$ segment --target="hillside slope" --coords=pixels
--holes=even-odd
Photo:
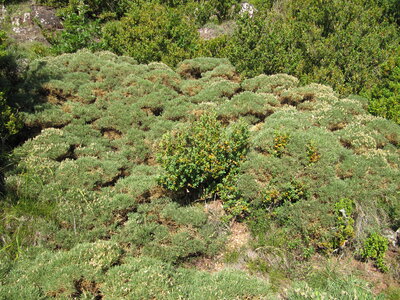
[[[369,115],[366,110],[368,104],[362,98],[351,96],[343,99],[329,87],[315,84],[300,86],[296,77],[280,74],[243,80],[226,59],[199,58],[182,62],[175,71],[161,63],[137,64],[133,59],[104,52],[81,51],[35,61],[30,66],[25,85],[36,88],[34,110],[24,115],[26,126],[37,131],[37,135],[14,150],[15,168],[6,175],[7,190],[19,198],[17,220],[4,218],[2,228],[9,236],[8,245],[19,245],[11,255],[22,255],[16,263],[5,259],[1,261],[0,299],[38,299],[43,297],[177,299],[221,299],[270,297],[275,291],[269,270],[278,269],[289,279],[307,278],[305,268],[315,256],[358,253],[371,233],[393,232],[400,227],[400,127],[393,122]],[[205,211],[203,201],[187,204],[181,198],[159,186],[157,179],[163,171],[155,159],[161,136],[172,130],[184,130],[201,115],[213,111],[222,124],[227,125],[242,119],[249,126],[251,148],[238,172],[227,184],[232,192],[223,196],[226,215],[222,220]],[[254,237],[244,251],[238,248],[235,262],[246,260],[248,267],[236,267],[243,270],[253,269],[257,275],[265,265],[265,276],[253,277],[236,269],[226,260],[221,272],[196,271],[196,262],[214,258],[223,251],[230,232],[226,221],[247,223]],[[395,279],[399,261],[387,257],[384,264]],[[353,292],[364,299],[373,295],[365,288]],[[11,240],[21,227],[24,232],[23,240]],[[399,248],[395,245],[389,250],[395,253]]]

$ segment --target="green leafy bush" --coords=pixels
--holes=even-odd
[[[238,167],[240,163],[245,157],[248,150],[248,142],[249,134],[245,124],[237,124],[227,128],[223,128],[220,122],[216,120],[215,115],[204,114],[200,119],[191,126],[179,131],[169,133],[164,136],[160,144],[160,150],[157,158],[161,165],[165,170],[165,174],[160,177],[160,183],[167,188],[174,191],[185,189],[189,191],[198,191],[200,195],[207,196],[214,193],[218,184],[234,169]]]
[[[286,203],[294,203],[301,200],[305,200],[309,197],[306,189],[304,185],[299,182],[294,181],[289,183],[284,184],[280,189],[272,188],[264,192],[263,198],[261,201],[260,206],[270,209],[280,206]]]
[[[394,61],[386,64],[382,67],[383,77],[382,79],[373,89],[365,91],[365,95],[370,99],[370,103],[369,110],[372,113],[394,121],[400,125],[400,59],[400,55],[394,59]]]
[[[393,62],[397,57],[399,38],[398,28],[393,19],[396,4],[392,1],[353,0],[350,6],[348,2],[340,0],[332,1],[296,0],[274,5],[270,8],[263,8],[252,18],[246,16],[237,20],[237,28],[234,34],[224,40],[209,42],[210,52],[216,56],[228,58],[242,75],[249,77],[262,74],[286,73],[299,77],[304,84],[312,81],[333,86],[337,91],[346,94],[363,92],[370,95],[371,103],[370,109],[373,113],[393,119],[397,119],[398,105],[396,86],[396,69]],[[220,42],[218,48],[213,44]]]
[[[271,154],[272,154],[277,157],[280,158],[283,154],[287,145],[288,144],[290,139],[290,135],[286,133],[282,133],[276,132],[274,138],[274,143],[271,150]]]
[[[9,106],[7,104],[2,93],[0,93],[0,133],[1,147],[4,147],[5,142],[7,138],[14,134],[18,133],[22,126],[21,120],[16,111]]]
[[[354,219],[352,216],[354,213],[355,206],[354,201],[348,199],[341,199],[335,203],[335,211],[336,223],[337,227],[334,235],[333,248],[335,249],[339,248],[343,248],[348,240],[354,237]]]
[[[198,34],[194,26],[193,21],[183,15],[181,11],[154,3],[147,3],[140,6],[134,6],[120,21],[110,22],[103,29],[103,38],[107,48],[119,54],[129,55],[141,63],[146,63],[154,61],[162,61],[170,65],[175,65],[180,61],[193,55],[196,49],[198,41]]]
[[[388,268],[384,261],[385,254],[388,249],[388,240],[384,237],[376,233],[372,233],[364,242],[363,247],[360,252],[360,255],[364,260],[373,259],[378,269],[384,272],[388,271]]]
[[[313,141],[307,143],[306,148],[307,157],[309,161],[309,163],[314,163],[318,161],[319,160],[321,155],[318,150]]]
[[[56,54],[71,53],[83,48],[88,48],[94,50],[99,50],[101,46],[98,41],[99,37],[100,25],[98,20],[90,20],[87,15],[89,7],[80,1],[79,5],[66,8],[60,13],[60,16],[63,20],[63,30],[59,33],[48,33],[48,39],[52,45],[52,51]]]

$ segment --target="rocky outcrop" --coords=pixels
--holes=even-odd
[[[4,5],[0,5],[0,22],[2,22],[4,20],[7,13],[6,7]]]
[[[11,16],[12,32],[11,36],[19,42],[38,42],[46,44],[49,44],[47,40],[43,34],[43,30],[48,30],[46,31],[53,32],[62,29],[62,23],[60,19],[56,16],[55,9],[49,7],[37,5],[30,5],[30,11],[24,13],[19,15]],[[7,13],[6,7],[2,7],[0,17],[4,19]]]
[[[31,16],[39,23],[42,28],[49,30],[55,30],[62,29],[62,24],[60,18],[56,16],[55,11],[54,9],[49,7],[36,5],[32,5],[31,8],[32,9]]]
[[[254,6],[247,2],[244,2],[240,4],[241,6],[241,10],[239,11],[239,15],[241,15],[241,16],[247,13],[251,18],[252,18],[255,13],[257,10]]]

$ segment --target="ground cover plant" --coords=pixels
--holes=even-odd
[[[345,294],[349,297],[375,297],[371,287],[354,274],[347,279],[342,275],[327,277],[318,284],[312,266],[314,261],[344,256],[366,266],[370,260],[394,279],[399,262],[392,257],[398,247],[382,243],[386,230],[397,230],[400,223],[399,197],[400,129],[394,122],[368,114],[368,100],[357,96],[342,97],[330,87],[317,84],[301,85],[298,78],[285,74],[263,75],[243,80],[227,59],[199,58],[182,61],[175,70],[162,63],[139,64],[133,58],[106,52],[85,51],[40,59],[30,63],[21,92],[28,89],[33,107],[21,113],[26,127],[36,133],[12,151],[13,167],[6,172],[5,183],[8,192],[1,205],[0,299],[84,298],[226,299],[239,298],[260,299],[282,295],[298,299],[308,299],[324,292],[329,297]],[[250,230],[248,241],[240,247],[230,248],[232,224],[245,224]],[[209,208],[221,202],[224,211]],[[220,256],[230,252],[225,260]]]

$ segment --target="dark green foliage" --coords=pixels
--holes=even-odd
[[[103,37],[107,48],[117,53],[131,56],[142,63],[147,63],[153,61],[162,61],[170,65],[174,65],[183,59],[191,57],[196,49],[198,40],[198,35],[192,21],[184,16],[181,11],[154,3],[147,3],[140,6],[133,6],[126,16],[119,21],[108,23],[103,30]]]
[[[370,99],[370,105],[369,109],[371,113],[381,116],[388,119],[391,119],[397,123],[400,124],[400,55],[394,59],[394,62],[388,63],[382,67],[383,77],[382,79],[373,89],[365,91],[365,95]]]
[[[17,113],[16,110],[9,106],[4,92],[10,92],[10,82],[9,77],[12,76],[10,68],[14,67],[10,63],[10,54],[7,49],[7,37],[4,31],[0,31],[0,144],[0,156],[3,155],[4,147],[6,139],[15,134],[20,130],[22,126],[20,118]]]
[[[241,124],[224,129],[214,115],[205,114],[196,122],[189,127],[177,132],[173,132],[164,136],[160,144],[160,151],[157,158],[162,167],[165,169],[165,174],[160,177],[160,183],[167,188],[174,191],[178,191],[183,189],[196,192],[203,196],[208,196],[213,194],[216,190],[217,185],[234,169],[238,167],[240,163],[245,157],[248,150],[248,136],[249,134],[245,125]]]
[[[39,0],[38,3],[45,5],[56,7],[59,7],[67,5],[69,2],[69,0]]]
[[[11,107],[7,105],[6,101],[4,98],[3,93],[0,93],[0,139],[1,143],[0,147],[4,147],[4,144],[7,138],[17,133],[21,129],[22,125],[21,121],[16,111],[11,108]]]
[[[292,182],[283,185],[279,190],[273,187],[267,189],[264,193],[260,202],[255,204],[255,206],[264,208],[268,209],[272,209],[287,203],[294,203],[301,200],[307,200],[308,196],[306,189],[302,183],[296,182]]]
[[[11,87],[13,78],[15,74],[15,68],[10,57],[10,54],[7,48],[7,37],[4,31],[0,31],[0,198],[3,194],[4,190],[4,175],[7,158],[7,154],[8,146],[6,142],[12,136],[17,134],[23,128],[22,120],[15,107],[10,106],[11,101],[6,101],[8,100],[5,93],[11,98],[13,96]]]
[[[83,48],[89,48],[95,50],[101,49],[101,45],[95,40],[99,38],[100,25],[97,20],[93,21],[87,17],[89,7],[81,2],[76,6],[71,6],[67,9],[64,9],[60,15],[63,20],[63,29],[61,33],[57,34],[53,33],[49,33],[48,38],[52,46],[52,51],[56,54],[71,53]]]
[[[393,65],[399,41],[398,29],[389,15],[396,11],[394,2],[386,1],[384,5],[379,1],[355,0],[350,3],[342,0],[332,1],[294,0],[279,4],[270,9],[262,9],[254,18],[244,17],[237,21],[238,28],[231,38],[221,42],[221,46],[214,55],[228,57],[242,75],[249,77],[263,73],[268,74],[283,72],[299,77],[302,82],[314,81],[332,86],[341,93],[357,93],[364,91],[371,96],[371,111],[385,117],[396,118],[397,105],[394,81],[396,69]],[[370,91],[379,80],[383,80],[372,92]]]
[[[232,9],[233,5],[239,2],[236,0],[210,0],[210,5],[214,8],[214,12],[217,16],[220,22],[229,17],[230,17],[230,14],[233,14]]]

